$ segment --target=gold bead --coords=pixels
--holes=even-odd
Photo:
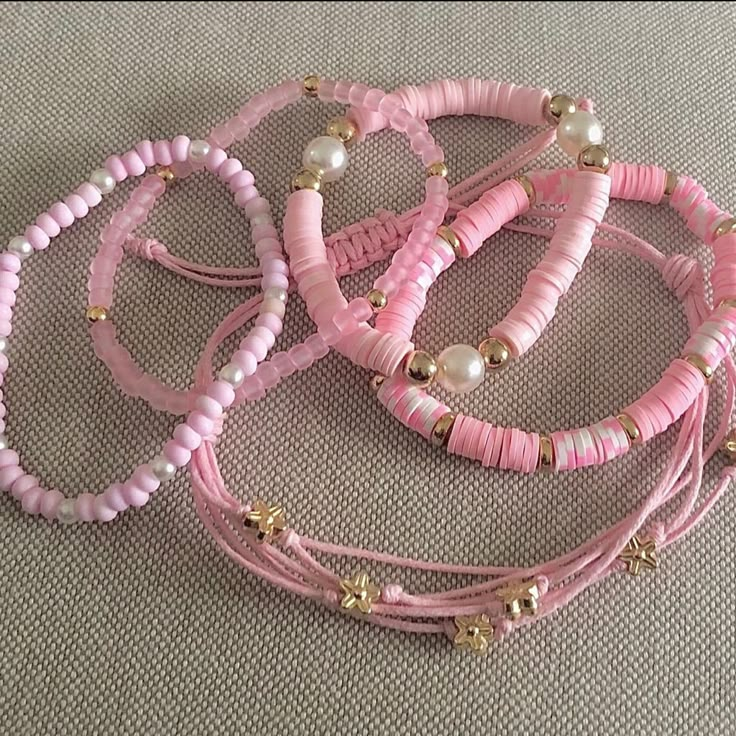
[[[436,378],[438,371],[438,366],[436,360],[430,353],[420,350],[415,350],[408,355],[405,361],[403,370],[406,377],[412,382],[421,387],[426,387]]]
[[[104,321],[108,319],[109,315],[107,308],[103,306],[89,306],[86,310],[86,317],[89,323],[95,323],[99,321]]]
[[[533,183],[526,175],[522,175],[514,178],[521,185],[525,192],[529,201],[529,206],[534,207],[536,203],[536,192]]]
[[[456,416],[453,412],[448,412],[440,417],[435,423],[432,429],[430,439],[432,446],[442,446],[447,444],[455,421]]]
[[[458,648],[467,649],[477,654],[482,654],[487,651],[490,641],[492,641],[494,634],[494,629],[487,614],[477,614],[470,616],[459,616],[454,619],[456,630],[455,636],[453,638],[454,643]]]
[[[570,96],[561,94],[557,94],[550,98],[546,114],[547,120],[555,126],[563,116],[569,114],[576,112],[577,108],[575,100]]]
[[[320,77],[317,75],[311,74],[304,77],[303,82],[303,91],[306,96],[311,97],[317,97],[320,83]]]
[[[535,580],[530,580],[526,581],[515,581],[497,590],[496,595],[503,602],[505,615],[512,620],[516,620],[521,616],[533,616],[537,614],[538,606],[539,590]]]
[[[736,462],[736,428],[730,430],[723,442],[721,448],[724,453],[731,462]]]
[[[258,498],[254,503],[253,507],[246,515],[244,521],[244,525],[248,528],[254,529],[256,533],[256,538],[259,543],[270,542],[274,541],[286,528],[286,522],[285,511],[283,507],[279,505],[272,506]]]
[[[384,382],[386,378],[384,375],[379,374],[372,376],[369,382],[370,387],[373,392],[377,393],[380,389]]]
[[[617,416],[616,418],[624,430],[629,440],[630,444],[635,444],[639,442],[641,437],[639,429],[632,418],[628,415],[623,413]]]
[[[331,119],[327,124],[326,131],[328,136],[338,139],[346,146],[353,142],[357,136],[358,132],[355,123],[346,117],[342,116]]]
[[[721,222],[715,230],[714,237],[717,238],[727,234],[736,233],[736,217],[732,217],[725,220]]]
[[[294,192],[307,189],[319,192],[321,188],[321,177],[316,173],[308,169],[302,169],[293,176],[291,183],[291,191]]]
[[[722,300],[717,307],[723,307],[731,309],[736,309],[736,299],[732,298]]]
[[[459,239],[452,229],[449,226],[443,225],[437,229],[437,235],[450,245],[458,259],[461,255],[461,244]]]
[[[166,166],[162,166],[156,169],[156,174],[163,180],[167,187],[171,185],[175,182],[176,177],[173,171],[170,167]]]
[[[666,200],[670,198],[674,192],[676,187],[679,180],[679,175],[675,172],[671,171],[667,171],[665,181],[664,189],[663,194],[663,198]]]
[[[699,370],[703,375],[707,383],[711,382],[713,378],[713,369],[701,356],[692,354],[684,357],[684,359]]]
[[[494,370],[501,369],[507,365],[511,357],[511,353],[507,344],[499,338],[489,337],[480,344],[479,349],[487,368]]]
[[[448,177],[448,168],[444,162],[436,162],[427,167],[427,176],[429,177],[438,176],[444,178]]]
[[[577,158],[577,166],[579,170],[603,173],[607,173],[610,168],[611,162],[610,154],[608,150],[605,146],[598,144],[593,144],[587,146],[580,151]]]
[[[656,548],[656,541],[652,538],[640,538],[635,534],[618,557],[626,564],[628,572],[634,576],[638,576],[643,569],[653,570],[657,568],[658,562]]]
[[[543,472],[551,472],[554,468],[554,446],[550,437],[542,435],[540,438],[539,450],[538,469]]]
[[[350,578],[341,579],[339,584],[343,594],[340,604],[343,609],[350,610],[355,609],[361,613],[368,615],[372,613],[372,605],[379,600],[381,593],[380,589],[372,583],[366,572],[359,571]]]
[[[370,304],[374,311],[381,311],[387,306],[388,300],[384,292],[377,289],[372,289],[367,293],[366,298]]]

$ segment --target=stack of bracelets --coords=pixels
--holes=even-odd
[[[535,89],[476,79],[438,81],[389,94],[362,85],[310,76],[281,84],[248,100],[236,116],[201,140],[144,141],[122,155],[113,155],[72,193],[42,214],[0,254],[0,382],[7,371],[13,309],[22,264],[129,178],[144,177],[103,231],[89,272],[87,317],[95,351],[125,394],[145,399],[154,408],[184,417],[160,452],[99,494],[83,493],[72,498],[41,486],[0,434],[0,489],[20,501],[23,511],[62,523],[112,521],[131,507],[140,507],[181,468],[189,466],[194,500],[200,519],[226,554],[243,568],[284,589],[381,626],[410,632],[444,634],[459,647],[480,653],[518,627],[550,615],[589,586],[616,571],[637,575],[658,566],[657,554],[699,522],[726,489],[735,471],[729,463],[705,498],[699,500],[704,466],[720,447],[736,462],[736,434],[728,433],[736,380],[731,351],[736,341],[736,219],[713,204],[695,180],[656,167],[612,162],[590,102]],[[528,568],[430,563],[311,539],[292,528],[278,499],[238,499],[225,487],[214,450],[227,408],[259,399],[292,373],[306,369],[333,349],[369,371],[377,400],[400,422],[447,452],[496,468],[526,473],[567,471],[611,461],[680,422],[671,457],[652,492],[625,519],[561,557]],[[594,245],[633,253],[654,267],[684,305],[691,336],[657,383],[636,400],[592,425],[544,434],[495,424],[454,411],[429,393],[434,382],[450,393],[465,393],[480,387],[486,375],[523,356],[542,334]],[[177,391],[144,372],[118,340],[111,316],[116,271],[126,253],[152,260],[185,277],[227,289],[260,286],[261,291],[228,314],[206,342],[189,389]],[[517,303],[476,345],[452,344],[435,356],[414,346],[411,337],[433,282],[459,258],[469,258],[502,227],[550,239],[543,260],[529,273]],[[224,268],[192,263],[171,255],[162,243],[134,235],[170,184],[204,168],[225,184],[250,223],[258,268]],[[345,173],[349,147],[385,127],[404,133],[426,172],[424,202],[402,216],[383,211],[326,238],[322,236],[322,189]],[[307,96],[349,107],[308,145],[292,178],[281,238],[268,201],[259,195],[252,174],[225,149],[245,138],[267,115]],[[464,182],[449,189],[443,153],[428,130],[428,119],[467,115],[497,117],[543,130]],[[707,283],[698,261],[685,255],[666,257],[647,242],[603,222],[610,198],[670,205],[682,216],[689,230],[713,249],[714,263]],[[344,577],[322,561],[334,558],[480,578],[482,582],[432,593],[407,592],[398,583],[374,580],[363,568]],[[305,303],[316,332],[287,351],[272,352],[293,286]],[[346,300],[337,279],[390,256],[390,264],[365,296]],[[727,393],[716,434],[708,443],[704,438],[710,382],[721,363]],[[570,169],[519,171],[555,141],[575,162]],[[214,356],[222,341],[254,319],[254,323],[229,361],[214,373]],[[554,230],[515,221],[523,215],[554,220]],[[0,391],[0,433],[5,429],[5,409]],[[672,501],[675,512],[651,518]]]

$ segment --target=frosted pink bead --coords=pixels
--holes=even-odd
[[[96,520],[103,523],[112,521],[116,518],[118,513],[116,510],[109,506],[105,494],[96,496],[93,507],[95,521]]]
[[[151,495],[128,481],[123,486],[121,493],[123,498],[128,506],[131,507],[140,508],[150,501]]]
[[[0,268],[1,270],[16,274],[20,271],[22,265],[20,259],[13,253],[5,252],[0,254]]]
[[[258,318],[257,317],[255,326],[251,330],[250,335],[255,339],[262,340],[268,350],[272,347],[275,341],[275,333],[279,329],[277,325],[276,330],[271,330],[259,323]],[[264,314],[263,316],[265,321],[267,321],[270,315]],[[276,318],[274,319],[278,320],[277,324],[280,325],[280,320]]]
[[[84,199],[89,208],[97,206],[102,201],[102,195],[99,189],[90,182],[84,182],[78,186],[76,193]]]
[[[153,473],[150,465],[145,464],[140,466],[135,470],[130,479],[132,483],[142,490],[148,493],[154,493],[160,486],[160,482]]]
[[[235,396],[235,392],[231,385],[218,379],[208,386],[206,394],[212,398],[225,408],[229,407],[233,403]]]
[[[16,451],[7,448],[0,450],[0,468],[4,468],[10,466],[19,466],[19,457]]]
[[[274,354],[271,358],[271,363],[278,371],[283,378],[293,374],[297,369],[287,352],[282,351]]]
[[[229,183],[234,176],[243,171],[243,165],[238,159],[225,157],[217,173],[222,180]]]
[[[214,428],[214,422],[203,413],[196,411],[191,413],[187,419],[187,424],[195,433],[201,437],[206,437],[210,435]]]
[[[74,500],[74,508],[76,515],[81,521],[90,522],[95,520],[95,512],[94,508],[95,500],[95,495],[88,493],[83,493]]]
[[[135,150],[146,168],[150,168],[156,164],[156,162],[153,143],[149,140],[144,140],[135,145]]]
[[[21,504],[23,510],[32,515],[38,515],[41,511],[41,506],[45,493],[44,489],[37,486],[29,489],[22,497]]]
[[[235,174],[229,179],[228,183],[231,190],[234,193],[241,189],[248,187],[252,187],[254,184],[254,176],[249,170],[241,170]]]
[[[177,440],[169,440],[165,445],[163,451],[163,455],[173,464],[179,468],[186,466],[189,462],[191,458],[191,451],[184,447]]]
[[[36,219],[36,225],[42,229],[50,238],[56,237],[60,232],[61,228],[55,219],[47,212],[40,214]]]
[[[231,362],[235,363],[244,373],[247,376],[252,375],[255,371],[258,364],[258,360],[251,350],[245,349],[239,349],[232,357]]]
[[[202,441],[202,436],[186,424],[179,424],[175,429],[173,435],[175,440],[187,450],[192,451],[198,448]]]
[[[269,312],[260,313],[256,321],[256,326],[265,328],[272,337],[279,334],[283,327],[282,319],[276,314]],[[270,339],[269,349],[273,346],[274,340]]]
[[[6,271],[0,271],[0,288],[10,289],[14,291],[18,289],[20,283],[19,278],[17,274]]]
[[[14,480],[10,489],[10,493],[14,498],[19,499],[30,489],[38,486],[39,483],[38,478],[30,474],[23,474]]]
[[[329,352],[329,348],[323,338],[318,334],[313,334],[306,339],[304,343],[311,353],[314,359],[319,359],[325,356]]]
[[[119,513],[124,511],[130,506],[126,500],[122,483],[115,483],[106,489],[103,495],[106,505],[110,508]]]
[[[184,162],[188,160],[189,152],[191,141],[189,137],[183,135],[179,135],[174,138],[171,144],[171,148],[174,160],[180,162]]]
[[[212,130],[207,140],[222,148],[228,148],[235,140],[235,136],[230,132],[226,126],[218,126]]]
[[[129,176],[140,176],[146,171],[146,165],[136,151],[133,150],[126,153],[122,156],[123,163]]]
[[[72,225],[75,220],[73,213],[63,202],[57,202],[49,208],[48,212],[58,224],[62,228],[66,228]]]
[[[16,293],[12,290],[0,288],[0,303],[2,303],[10,306],[14,306],[16,302]]]
[[[71,194],[64,198],[64,204],[68,207],[75,219],[80,219],[86,216],[89,211],[89,207],[84,199],[77,194]]]
[[[156,164],[163,166],[170,166],[173,162],[173,157],[170,143],[167,141],[161,140],[163,141],[156,141],[153,145]]]
[[[40,511],[44,518],[50,521],[56,519],[60,505],[64,499],[63,493],[55,489],[47,491],[41,501]]]
[[[122,182],[128,177],[128,173],[124,163],[120,156],[114,155],[106,159],[104,168],[109,172],[118,183]]]
[[[50,243],[50,238],[41,228],[36,225],[32,225],[26,228],[24,235],[31,244],[35,250],[42,250],[48,247]]]
[[[249,352],[253,354],[258,362],[262,361],[266,357],[268,350],[268,344],[261,338],[251,332],[241,343],[241,350]]]
[[[195,408],[200,411],[211,420],[216,420],[222,417],[224,412],[221,404],[209,396],[204,395],[198,397],[195,402]]]
[[[10,491],[13,483],[20,477],[24,475],[24,471],[16,464],[10,464],[6,466],[0,467],[0,491],[6,492]]]
[[[223,175],[223,166],[226,165],[227,161],[233,159],[228,159],[227,154],[219,147],[211,147],[211,148],[205,159],[205,165],[207,170],[219,176],[225,181],[228,181]]]
[[[258,192],[254,186],[247,186],[238,190],[235,196],[235,201],[238,206],[245,207],[249,201],[258,196]]]

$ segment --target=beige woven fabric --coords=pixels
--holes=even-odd
[[[736,727],[735,620],[736,501],[728,494],[696,532],[664,554],[660,572],[639,580],[620,575],[587,592],[559,615],[511,637],[482,659],[454,650],[447,640],[384,632],[274,590],[232,565],[200,528],[182,475],[141,511],[128,513],[113,525],[63,528],[23,515],[11,498],[0,499],[0,734],[30,735],[420,733],[511,734],[732,733]],[[657,163],[695,175],[723,205],[733,204],[736,126],[730,107],[736,63],[732,31],[736,15],[730,3],[279,3],[1,3],[0,16],[0,239],[7,240],[113,151],[122,151],[142,138],[204,133],[254,93],[284,78],[315,71],[386,87],[444,76],[485,76],[593,97],[616,158]],[[672,435],[608,467],[541,479],[491,472],[438,453],[389,418],[368,391],[365,372],[332,355],[308,373],[291,378],[259,404],[233,413],[218,450],[227,479],[244,498],[258,494],[282,500],[296,529],[319,537],[432,559],[531,563],[560,553],[618,519],[649,491]],[[7,387],[10,441],[41,480],[73,492],[102,488],[157,451],[174,421],[120,395],[93,354],[82,317],[87,269],[99,233],[123,191],[24,268]],[[594,252],[548,332],[529,356],[457,406],[490,418],[542,430],[594,420],[639,395],[662,371],[686,337],[683,311],[652,270],[621,254]],[[241,295],[194,286],[147,263],[128,259],[123,265],[114,313],[122,338],[148,370],[184,387],[207,335]],[[479,255],[443,277],[418,328],[418,341],[429,348],[475,339],[510,307],[544,243],[501,233]],[[248,229],[219,184],[202,174],[170,192],[149,226],[177,254],[221,264],[252,261]],[[358,147],[348,175],[327,194],[328,231],[384,207],[399,211],[418,202],[422,178],[404,140],[387,132]],[[321,129],[331,110],[306,102],[267,121],[239,152],[281,217],[287,180],[306,142]],[[432,125],[456,179],[470,173],[529,133],[512,125],[481,120],[445,120]],[[667,209],[626,204],[609,216],[671,252],[703,253]],[[309,320],[295,299],[281,346],[308,335]],[[344,281],[346,293],[362,293],[375,270]]]

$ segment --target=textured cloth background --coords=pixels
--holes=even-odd
[[[232,565],[203,531],[193,510],[184,473],[139,512],[130,512],[111,525],[64,528],[28,517],[7,496],[0,501],[0,734],[22,735],[408,733],[513,734],[732,733],[736,725],[735,625],[736,501],[728,494],[695,532],[662,555],[660,571],[638,580],[621,574],[588,591],[563,612],[496,645],[485,659],[457,651],[446,640],[385,632],[274,590]],[[730,3],[206,3],[2,3],[0,15],[0,240],[6,241],[104,159],[146,137],[201,136],[265,86],[313,71],[390,88],[446,76],[482,76],[593,97],[616,158],[659,164],[692,174],[725,206],[734,205],[733,29],[736,13]],[[369,393],[366,373],[332,354],[307,374],[292,377],[260,403],[234,412],[218,447],[226,479],[243,499],[261,495],[282,500],[296,529],[314,536],[433,559],[529,564],[559,554],[617,520],[649,492],[672,434],[607,467],[541,479],[491,472],[437,452],[392,420]],[[83,316],[87,270],[99,232],[125,193],[121,191],[24,269],[7,385],[10,439],[29,469],[71,494],[103,488],[157,451],[174,420],[120,394],[92,353]],[[651,269],[622,254],[594,251],[549,331],[525,359],[456,405],[495,420],[544,431],[598,419],[644,392],[678,352],[686,335],[682,309]],[[183,388],[207,335],[242,295],[192,285],[148,263],[125,260],[114,309],[121,337],[147,368]],[[502,233],[476,257],[453,268],[433,291],[416,340],[433,351],[451,342],[474,341],[508,310],[545,243]],[[201,174],[171,191],[151,218],[150,228],[177,254],[218,264],[252,262],[249,230],[220,186]],[[419,201],[422,176],[403,139],[386,132],[358,147],[346,177],[327,194],[328,231],[385,207],[400,211]],[[287,183],[306,142],[321,130],[332,110],[307,101],[270,119],[238,150],[281,218]],[[457,181],[530,133],[513,125],[485,120],[445,120],[432,125]],[[625,204],[609,215],[666,250],[705,254],[668,209]],[[281,344],[287,347],[310,332],[309,321],[295,298]],[[362,294],[377,270],[344,281],[346,294]],[[406,586],[439,583],[403,576]]]

